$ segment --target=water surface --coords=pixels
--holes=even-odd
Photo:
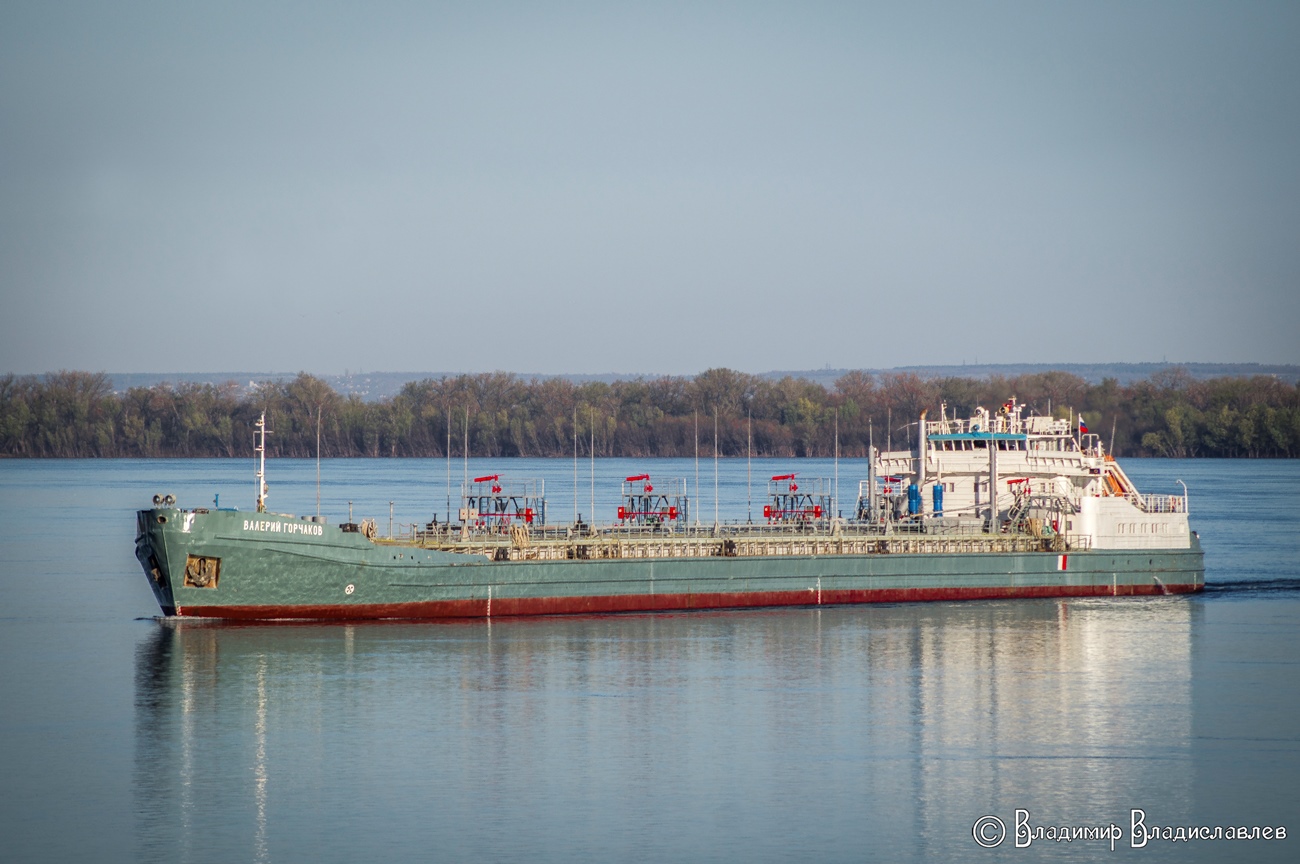
[[[1011,825],[1020,807],[1039,825],[1127,824],[1131,808],[1143,808],[1150,824],[1300,827],[1300,675],[1295,648],[1300,632],[1300,523],[1288,494],[1300,484],[1298,463],[1129,460],[1124,466],[1146,492],[1191,487],[1193,524],[1206,548],[1208,591],[1195,597],[1034,600],[457,622],[239,626],[162,622],[133,553],[134,512],[156,492],[173,492],[184,505],[245,506],[254,491],[249,460],[0,462],[0,777],[0,836],[7,861],[352,861],[366,859],[465,861],[786,861],[1080,859],[1112,854],[1097,841],[981,849],[970,836],[974,821],[991,814]],[[375,516],[385,532],[391,500],[396,527],[445,511],[447,465],[424,460],[327,461],[321,509],[332,518]],[[1129,851],[1127,834],[1113,854],[1157,860],[1296,860],[1296,840],[1157,842]],[[454,463],[452,472],[546,478],[553,522],[573,518],[573,464],[560,459]],[[597,460],[596,513],[617,507],[617,479],[639,471],[696,482],[692,460]],[[272,510],[316,512],[315,463],[280,459],[271,465]],[[723,460],[718,478],[720,518],[746,518],[749,472],[745,460]],[[834,477],[832,462],[755,462],[754,502],[761,513],[762,482],[771,472]],[[841,509],[851,510],[859,465],[840,463]],[[713,463],[703,463],[699,515],[712,521]],[[589,519],[591,465],[579,463],[577,507]]]

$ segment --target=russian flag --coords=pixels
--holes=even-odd
[[[1079,435],[1084,435],[1088,434],[1088,428],[1084,419],[1080,413],[1078,421],[1079,431]]]

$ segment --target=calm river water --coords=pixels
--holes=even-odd
[[[133,553],[134,512],[159,491],[176,494],[182,506],[250,506],[254,488],[250,460],[8,462],[0,467],[0,860],[21,862],[637,861],[1088,860],[1105,857],[1165,861],[1300,861],[1300,462],[1127,460],[1125,467],[1145,492],[1191,490],[1192,518],[1206,549],[1208,591],[1195,597],[982,602],[432,623],[225,626],[163,623]],[[391,500],[395,527],[446,513],[447,465],[434,460],[326,461],[321,510],[334,521],[372,515],[386,532]],[[474,460],[449,472],[546,479],[551,522],[564,522],[592,512],[592,464],[549,460]],[[762,511],[763,480],[780,471],[833,478],[828,460],[754,461],[752,506],[746,460],[724,460],[717,471],[721,519]],[[696,485],[693,460],[596,460],[595,513],[607,520],[617,505],[618,479],[642,471]],[[1152,840],[1133,850],[1129,823],[1139,807],[1148,827],[1284,827],[1287,840]],[[281,459],[270,464],[271,510],[316,512],[316,463]],[[1012,842],[1018,808],[1035,828],[1121,826],[1122,839]],[[995,850],[978,846],[971,829],[984,816],[999,818],[1009,834]],[[700,464],[698,515],[714,519],[714,464]],[[842,509],[851,510],[862,463],[839,463]]]

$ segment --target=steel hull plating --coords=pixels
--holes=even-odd
[[[1144,551],[1010,552],[733,557],[614,560],[491,561],[486,558],[369,541],[360,535],[284,517],[249,518],[250,514],[222,511],[202,513],[159,509],[140,511],[137,553],[165,615],[243,619],[351,619],[479,617],[1028,597],[1142,595],[1193,592],[1204,587],[1203,558],[1198,542],[1188,549]]]

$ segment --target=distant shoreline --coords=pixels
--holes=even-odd
[[[995,377],[1013,378],[1025,375],[1061,372],[1077,376],[1090,384],[1099,384],[1109,377],[1125,385],[1171,370],[1181,370],[1197,380],[1225,377],[1271,376],[1290,384],[1300,383],[1300,365],[1247,363],[1159,363],[1066,364],[982,364],[911,366],[852,370],[845,368],[761,372],[754,376],[766,380],[778,380],[788,377],[829,386],[848,373],[855,371],[875,376],[913,374],[923,379],[954,377],[980,379]],[[124,392],[134,387],[149,387],[164,383],[235,384],[245,393],[263,384],[293,380],[300,372],[244,372],[168,373],[107,372],[114,392]],[[343,395],[356,395],[369,402],[395,396],[408,383],[486,373],[442,372],[350,372],[340,375],[315,375]],[[691,380],[695,375],[666,375],[658,373],[518,373],[498,371],[490,374],[507,374],[524,381],[557,379],[579,384],[596,382],[610,384],[618,382],[672,378]]]
[[[445,458],[447,452],[497,458],[590,456],[712,458],[716,439],[719,455],[862,458],[872,444],[884,450],[910,447],[921,410],[967,415],[979,406],[995,408],[1013,397],[1030,413],[1083,423],[1117,456],[1300,458],[1300,386],[1268,375],[1198,379],[1183,368],[1171,368],[1124,386],[1113,377],[1096,384],[1060,370],[1016,376],[925,378],[913,373],[846,373],[828,385],[789,376],[776,380],[721,368],[690,377],[576,383],[560,378],[526,380],[504,373],[421,379],[405,384],[397,394],[377,400],[339,391],[324,380],[306,374],[242,389],[236,384],[164,383],[117,392],[105,373],[62,372],[41,376],[0,376],[0,455],[29,458],[240,457],[252,452],[252,425],[264,411],[269,425],[268,456],[309,458],[316,453],[318,427],[322,456]]]
[[[18,456],[10,454],[0,454],[0,461],[6,460],[23,463],[86,461],[156,461],[211,460],[250,461],[253,456],[197,455],[121,456]],[[1125,460],[1190,460],[1210,462],[1217,461],[1269,461],[1286,462],[1298,457],[1274,456],[1169,456],[1157,455],[1126,455]],[[354,455],[322,455],[322,461],[353,460],[379,460],[402,459],[417,461],[444,460],[446,455],[430,456]],[[544,459],[568,462],[572,456],[499,456],[471,454],[470,460]],[[833,458],[829,456],[788,456],[768,454],[753,454],[753,460],[797,461],[806,460],[826,461]],[[690,455],[676,456],[608,456],[596,455],[595,461],[622,460],[691,459]],[[315,456],[273,456],[268,453],[268,459],[290,459],[300,461],[314,461]],[[717,457],[723,462],[747,459],[744,454],[730,454]],[[865,460],[865,455],[841,456],[840,463]],[[580,461],[589,461],[591,456],[581,456]],[[453,461],[459,461],[461,456],[453,456]],[[701,462],[706,460],[702,454]]]

